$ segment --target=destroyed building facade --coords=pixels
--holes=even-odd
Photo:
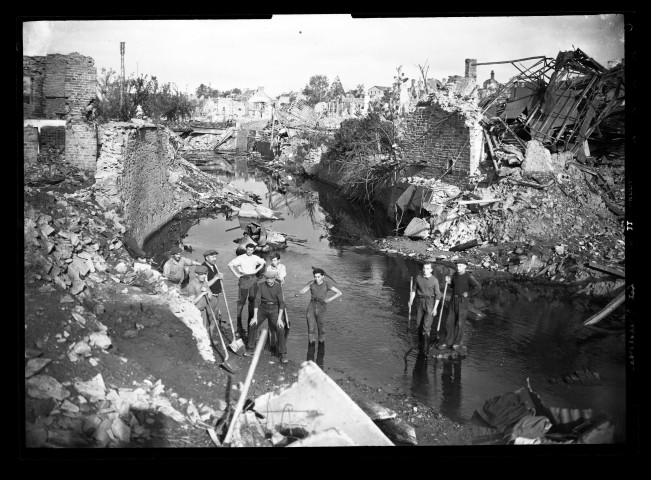
[[[75,52],[68,55],[56,54],[49,54],[45,56],[23,57],[23,108],[24,130],[24,154],[25,162],[35,162],[39,153],[54,152],[80,168],[94,170],[97,156],[97,133],[94,125],[86,122],[86,108],[96,96],[97,81],[94,60]]]

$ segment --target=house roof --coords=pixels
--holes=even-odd
[[[390,87],[378,86],[374,86],[370,88],[375,88],[381,90],[388,90],[389,88]]]

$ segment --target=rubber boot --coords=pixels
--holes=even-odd
[[[324,342],[318,342],[317,354],[316,361],[317,365],[322,369],[324,368],[324,364],[325,346]]]
[[[308,346],[308,350],[306,360],[309,361],[315,361],[315,342],[309,342]]]
[[[423,348],[422,352],[423,356],[427,357],[429,355],[430,339],[429,335],[425,334],[423,336]]]

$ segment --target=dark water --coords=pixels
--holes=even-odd
[[[308,345],[305,313],[309,300],[309,293],[294,299],[293,294],[312,280],[311,266],[324,268],[344,295],[327,306],[325,368],[333,367],[385,391],[413,396],[450,418],[465,423],[487,399],[525,386],[528,377],[532,386],[549,406],[602,409],[614,415],[623,416],[625,405],[625,351],[623,334],[598,334],[580,327],[582,321],[600,308],[596,305],[581,306],[556,294],[545,294],[534,287],[513,288],[496,283],[484,283],[482,297],[471,300],[484,315],[482,320],[468,320],[466,332],[467,357],[455,362],[431,359],[426,362],[418,359],[416,350],[411,350],[407,329],[409,278],[419,273],[419,264],[401,257],[378,254],[359,246],[373,236],[390,234],[391,227],[382,220],[381,213],[372,214],[339,198],[331,188],[309,182],[302,185],[307,194],[277,193],[275,179],[250,172],[244,162],[238,162],[234,175],[225,174],[221,177],[238,187],[260,195],[264,205],[282,212],[284,220],[262,222],[273,229],[308,240],[306,244],[292,243],[280,254],[288,272],[285,285],[288,313],[292,326],[288,342],[288,356],[297,363],[305,360]],[[219,251],[218,266],[225,274],[225,290],[232,314],[235,310],[237,281],[226,265],[235,255],[235,240],[241,230],[224,231],[239,225],[238,218],[219,217],[195,220],[184,240],[194,251],[185,255],[203,261],[202,252],[212,247]],[[549,379],[586,367],[599,373],[605,382],[603,386],[575,386],[562,383],[550,383]],[[416,343],[415,324],[412,318],[412,342]],[[442,270],[434,270],[441,280]]]

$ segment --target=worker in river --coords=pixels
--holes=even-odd
[[[270,263],[266,267],[265,272],[271,271],[275,273],[276,280],[283,284],[286,276],[286,266],[280,263],[280,253],[275,252],[270,255]]]
[[[228,267],[238,279],[237,322],[239,336],[244,339],[245,333],[243,326],[242,317],[244,306],[248,303],[247,318],[245,322],[248,326],[249,321],[253,316],[253,306],[254,298],[252,295],[251,288],[257,281],[257,274],[265,265],[265,260],[254,254],[255,244],[249,242],[246,246],[246,253],[241,254],[228,263]]]
[[[458,350],[463,344],[463,338],[469,303],[469,294],[476,295],[481,288],[479,282],[473,277],[471,273],[466,272],[467,262],[465,259],[459,259],[455,261],[457,270],[452,277],[448,276],[445,277],[446,282],[452,287],[452,294],[446,324],[446,337],[444,342],[437,348],[444,349],[451,345],[454,350]]]
[[[314,280],[309,282],[305,287],[295,294],[295,297],[304,294],[309,290],[311,293],[311,299],[306,313],[308,330],[308,351],[314,351],[314,346],[318,337],[319,349],[324,346],[325,336],[325,325],[326,304],[343,295],[342,292],[325,279],[325,272],[322,268],[313,268],[313,272]],[[328,290],[336,294],[330,298],[326,298]]]
[[[276,281],[276,273],[272,271],[266,271],[264,275],[265,281],[255,285],[252,289],[255,289],[254,309],[253,316],[249,324],[248,346],[244,356],[252,356],[255,348],[257,329],[267,320],[268,320],[272,346],[276,345],[276,353],[279,357],[280,362],[283,364],[289,363],[286,357],[287,352],[284,329],[283,315],[285,308],[285,304],[280,283]]]
[[[163,277],[173,283],[180,284],[182,288],[187,284],[187,280],[189,280],[189,266],[199,266],[201,263],[191,259],[181,256],[183,250],[179,247],[173,247],[170,252],[172,256],[170,258],[163,266]]]
[[[414,298],[418,298],[416,313],[416,322],[418,330],[419,346],[419,354],[425,356],[429,354],[430,336],[430,332],[434,316],[436,315],[442,296],[440,292],[438,279],[432,274],[432,262],[426,261],[422,267],[422,274],[417,276],[411,291],[408,304],[408,308],[412,305]]]

